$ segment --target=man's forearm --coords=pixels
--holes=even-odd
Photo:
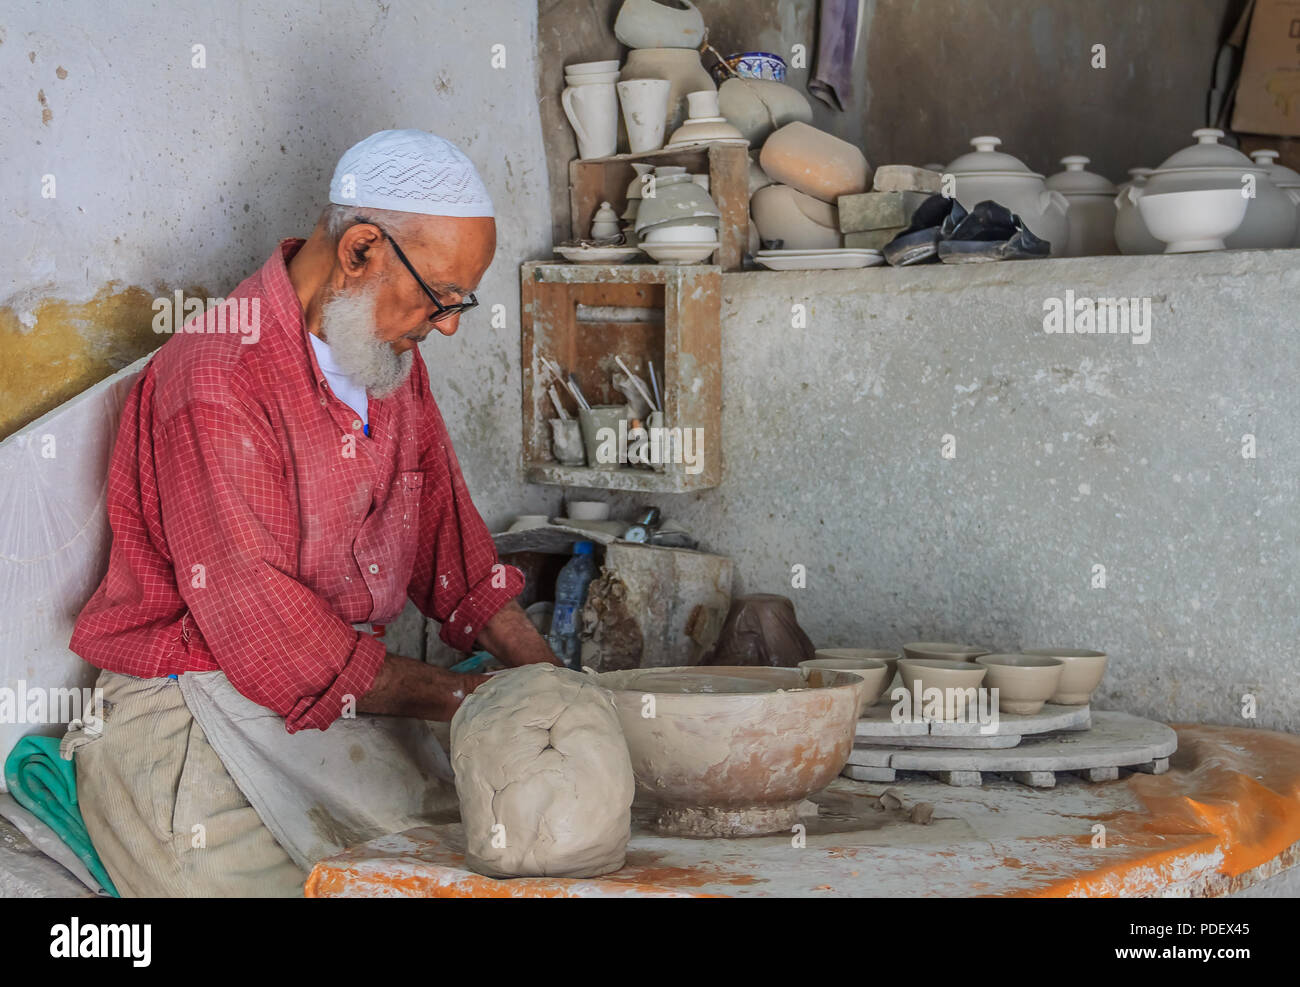
[[[358,701],[357,710],[362,712],[415,717],[446,722],[450,720],[466,696],[489,678],[484,675],[460,674],[389,652],[368,692]]]
[[[517,602],[512,599],[482,627],[478,637],[479,644],[505,665],[512,666],[546,662],[558,665],[562,664],[555,655]]]
[[[357,709],[361,712],[414,717],[448,722],[469,693],[488,680],[489,676],[457,673],[389,652],[368,692],[358,702]],[[479,636],[479,643],[504,664],[512,666],[544,662],[562,665],[518,604],[512,600],[484,626]]]

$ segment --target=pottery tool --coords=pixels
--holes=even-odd
[[[566,379],[561,367],[543,355],[539,358],[560,383],[564,385],[580,408],[589,410],[589,405],[579,391],[575,389],[576,381],[571,373]]]
[[[661,410],[655,400],[642,380],[630,370],[617,354],[614,357],[615,362],[628,377],[631,383],[645,400],[651,410],[657,411]]]
[[[656,403],[655,410],[662,411],[662,400],[659,387],[654,369],[653,362],[648,360],[647,363],[652,388]]]
[[[557,412],[561,420],[569,421],[569,416],[559,401],[557,393],[554,385],[550,385],[547,390],[551,401]]]
[[[645,418],[646,414],[653,409],[652,405],[646,402],[642,393],[633,386],[633,382],[627,375],[620,373],[615,373],[612,378],[614,388],[620,392],[626,399],[634,421]]]
[[[586,399],[574,374],[570,373],[568,376],[568,381],[569,387],[580,407],[584,410],[590,411],[591,406]]]

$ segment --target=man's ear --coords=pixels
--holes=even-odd
[[[372,225],[363,223],[349,227],[340,238],[337,249],[337,258],[341,271],[346,277],[353,278],[360,277],[374,265],[376,248],[382,238],[378,229]]]

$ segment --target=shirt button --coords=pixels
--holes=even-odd
[[[352,426],[354,430],[360,430],[362,427],[362,422],[359,420],[354,420]]]
[[[321,399],[320,397],[320,405],[323,407],[327,405],[327,401],[326,398],[322,397]]]
[[[379,571],[379,565],[371,563],[368,568],[371,574],[377,574]]]

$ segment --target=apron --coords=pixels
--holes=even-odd
[[[185,703],[233,780],[282,847],[305,872],[319,860],[375,838],[415,827],[455,820],[458,804],[450,762],[428,722],[413,718],[364,714],[336,720],[325,731],[307,730],[288,735],[282,717],[241,695],[220,671],[183,673],[178,680]]]

